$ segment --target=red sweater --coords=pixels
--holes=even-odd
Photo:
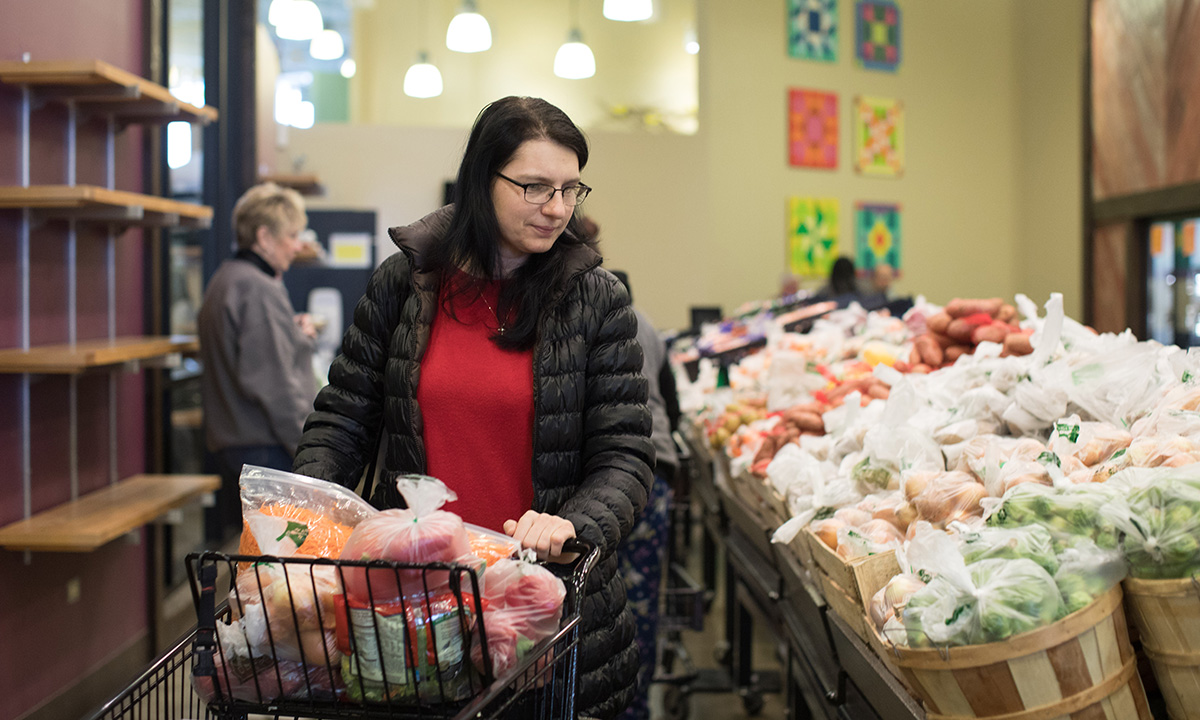
[[[416,398],[422,414],[428,474],[443,481],[459,498],[444,508],[461,516],[465,521],[502,532],[505,519],[517,519],[532,506],[532,446],[534,409],[532,351],[516,352],[499,349],[489,338],[498,326],[494,311],[500,286],[496,282],[484,288],[482,298],[469,292],[454,299],[454,318],[445,308],[446,288],[439,295],[439,308],[432,325],[428,347],[422,359]],[[462,274],[455,280],[467,280]]]

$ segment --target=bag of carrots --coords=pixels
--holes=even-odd
[[[325,481],[282,471],[250,465],[245,465],[240,476],[240,492],[244,525],[239,547],[239,554],[287,557],[301,555],[328,558],[338,558],[347,539],[355,526],[378,511],[347,488]]]

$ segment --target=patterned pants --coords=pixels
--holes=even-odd
[[[664,557],[669,530],[668,516],[669,486],[665,477],[656,474],[647,505],[640,520],[618,550],[620,569],[626,585],[628,601],[636,622],[636,639],[640,652],[640,667],[637,693],[632,704],[622,716],[623,720],[645,720],[649,718],[648,691],[656,666],[656,646],[659,609],[659,592],[664,570]]]

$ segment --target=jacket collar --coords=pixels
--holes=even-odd
[[[389,235],[395,244],[413,258],[415,267],[421,268],[421,259],[432,245],[442,239],[448,230],[453,213],[454,206],[450,203],[409,225],[389,228]],[[575,245],[568,251],[567,264],[567,276],[572,277],[600,264],[603,258],[594,248],[587,245]]]
[[[260,255],[251,249],[243,248],[238,250],[234,256],[235,259],[246,261],[257,267],[272,278],[277,278],[278,274],[274,268]]]

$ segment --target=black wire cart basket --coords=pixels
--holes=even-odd
[[[558,631],[531,647],[522,647],[509,627],[485,627],[480,573],[476,567],[444,563],[419,564],[197,553],[187,556],[187,563],[199,624],[90,720],[244,720],[249,717],[310,718],[314,720],[408,718],[574,720],[582,598],[588,575],[599,559],[596,547],[574,540],[563,549],[580,555],[564,582],[566,589]],[[494,669],[488,641],[518,657],[516,663]]]

